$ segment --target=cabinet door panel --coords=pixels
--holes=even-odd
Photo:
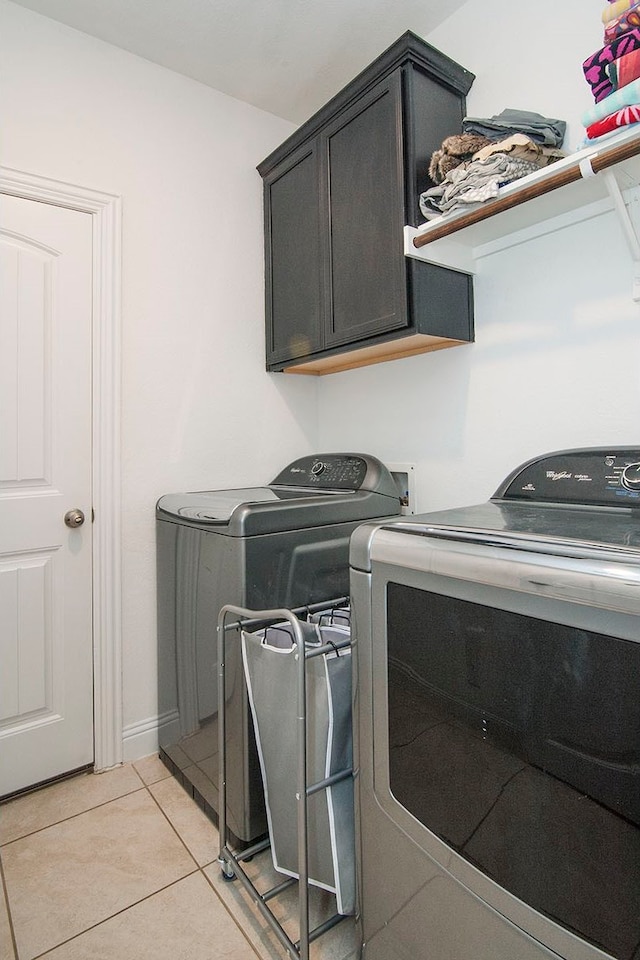
[[[325,338],[327,346],[350,342],[403,327],[408,324],[405,290],[405,267],[402,252],[402,231],[404,216],[404,198],[401,78],[398,70],[367,94],[327,129],[323,142],[327,166],[327,183],[329,207],[328,260],[330,267]]]
[[[322,257],[320,239],[319,180],[317,147],[312,143],[296,153],[274,171],[265,184],[266,285],[266,315],[267,365],[307,355],[319,349],[321,344]]]

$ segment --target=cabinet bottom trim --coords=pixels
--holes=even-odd
[[[381,343],[335,355],[314,359],[286,367],[282,372],[289,374],[296,374],[320,376],[344,371],[360,367],[416,355],[455,346],[467,344],[467,341],[421,334],[415,334],[397,340]]]

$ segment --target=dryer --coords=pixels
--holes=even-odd
[[[352,643],[355,656],[354,734],[359,850],[359,927],[366,960],[640,960],[640,455],[638,446],[564,450],[534,458],[513,471],[489,502],[360,527],[351,542]]]
[[[161,497],[156,506],[158,614],[159,737],[160,758],[214,820],[218,820],[218,776],[216,627],[219,609],[226,603],[256,609],[300,606],[349,595],[349,542],[352,531],[363,521],[400,514],[400,501],[395,482],[386,467],[373,456],[354,453],[330,453],[300,458],[284,468],[270,484],[258,487],[169,494]],[[267,832],[262,785],[238,643],[229,642],[226,660],[227,696],[226,710],[227,748],[227,823],[238,843],[248,843]]]

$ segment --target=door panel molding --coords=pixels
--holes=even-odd
[[[92,359],[93,393],[92,451],[93,503],[95,518],[93,533],[93,555],[94,753],[96,770],[103,770],[121,763],[123,758],[121,671],[122,665],[121,599],[121,532],[120,379],[121,357],[121,197],[0,166],[0,193],[51,204],[91,214],[93,250]]]

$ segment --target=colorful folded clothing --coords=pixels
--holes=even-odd
[[[640,29],[632,29],[597,51],[584,61],[583,68],[585,78],[590,86],[596,103],[613,92],[614,88],[607,72],[608,65],[613,61],[635,50],[640,48]]]
[[[615,2],[610,2],[608,6],[603,9],[602,16],[602,22],[606,24],[611,21],[620,17],[624,14],[631,8],[636,5],[637,0],[615,0]]]
[[[543,117],[537,113],[527,111],[511,109],[504,109],[502,113],[488,118],[480,118],[464,117],[462,125],[464,133],[476,133],[495,141],[503,139],[516,133],[522,133],[529,137],[537,143],[547,146],[560,147],[564,139],[566,128],[566,121]]]
[[[588,126],[586,130],[587,136],[590,140],[601,136],[612,131],[640,121],[640,103],[627,106],[604,118]]]
[[[632,105],[640,102],[640,79],[633,81],[620,89],[613,92],[584,113],[581,118],[584,126],[588,127],[592,124],[612,114],[626,106]]]
[[[615,89],[619,89],[637,79],[640,78],[640,50],[635,50],[615,60],[606,66],[607,74],[611,82]]]
[[[589,138],[585,135],[583,139],[575,146],[578,151],[596,146],[606,146],[613,142],[614,143],[620,139],[621,134],[632,131],[635,133],[640,132],[640,123],[633,123],[623,128],[618,128],[610,132],[597,137]]]
[[[609,22],[605,25],[604,34],[604,44],[610,43],[619,37],[633,29],[640,26],[640,2],[631,9],[620,17]]]

